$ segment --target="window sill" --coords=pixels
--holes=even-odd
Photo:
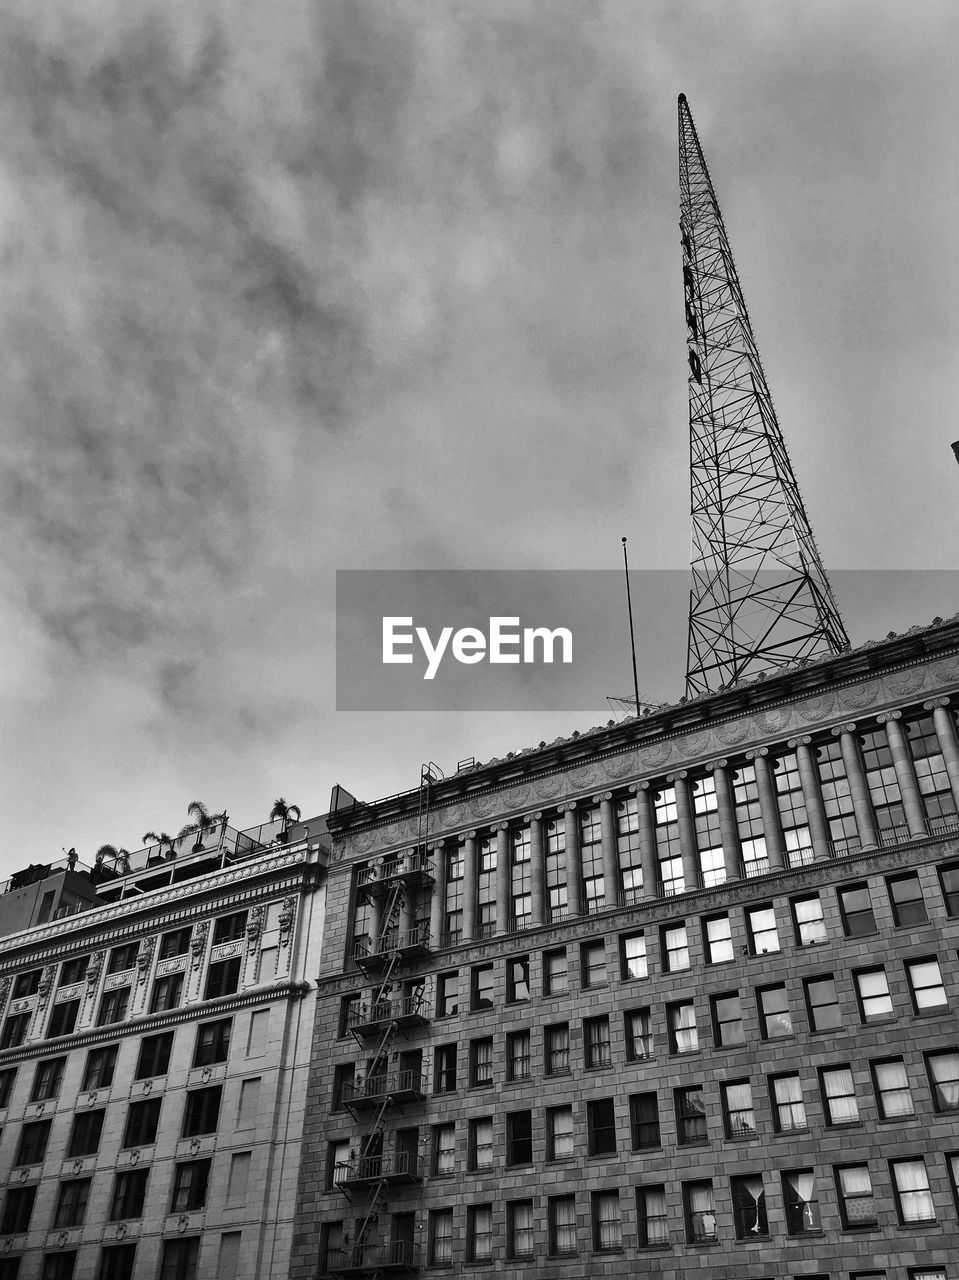
[[[591,1073],[604,1072],[613,1070],[613,1066],[612,1062],[595,1065],[585,1065],[584,1070]]]
[[[941,1224],[937,1219],[931,1219],[927,1220],[919,1220],[912,1222],[897,1222],[897,1227],[902,1230],[911,1230],[918,1229],[929,1230],[939,1228]]]
[[[876,1231],[880,1228],[877,1220],[872,1222],[859,1224],[851,1224],[845,1225],[841,1228],[843,1232],[858,1235],[867,1234],[867,1233]]]

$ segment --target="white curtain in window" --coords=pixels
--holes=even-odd
[[[854,1084],[851,1070],[847,1068],[838,1068],[825,1073],[824,1077],[829,1103],[830,1114],[834,1123],[848,1122],[858,1120],[858,1108],[854,1092]]]

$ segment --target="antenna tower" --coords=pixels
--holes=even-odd
[[[807,659],[834,655],[850,645],[826,578],[784,442],[754,338],[720,210],[686,98],[681,94],[678,103],[683,270],[688,338],[692,540],[690,603],[686,687],[687,697],[708,693]]]

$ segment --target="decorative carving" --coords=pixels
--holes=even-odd
[[[726,746],[736,745],[747,739],[754,727],[748,720],[738,720],[717,727],[715,731],[716,738]]]
[[[922,707],[926,710],[932,710],[938,707],[948,707],[950,704],[950,698],[947,696],[939,696],[924,702]]]
[[[248,952],[255,954],[259,949],[261,939],[263,919],[263,907],[259,905],[250,909],[246,928],[247,946]]]
[[[640,758],[643,767],[656,768],[664,764],[671,758],[673,751],[673,743],[663,743],[647,748],[641,753]]]
[[[180,1233],[184,1233],[187,1229],[190,1221],[186,1215],[181,1215],[177,1221],[177,1228]],[[199,1143],[191,1144],[191,1151],[199,1150]]]
[[[877,723],[884,724],[893,721],[900,720],[902,716],[902,712],[899,709],[877,715]]]
[[[810,699],[798,704],[796,709],[801,719],[809,723],[817,722],[827,717],[833,711],[835,704],[835,696],[831,693]]]
[[[800,745],[805,745],[807,746],[811,744],[811,736],[807,735],[802,735],[788,739],[787,745],[794,750]]]
[[[727,766],[728,762],[724,757],[707,762],[706,767],[707,771],[712,772],[723,769]]]
[[[87,999],[93,999],[103,965],[105,956],[105,951],[100,951],[93,956],[89,964],[85,977]]]
[[[572,784],[576,789],[584,789],[596,785],[598,781],[598,771],[593,765],[588,767],[575,770],[568,775],[568,782]]]
[[[52,990],[57,967],[56,965],[49,965],[44,968],[37,991],[37,1005],[38,1011],[42,1011],[46,1006]]]
[[[529,786],[523,786],[521,787],[515,787],[506,792],[502,799],[505,807],[510,808],[519,808],[528,803],[531,794],[531,790]]]
[[[191,966],[194,971],[199,970],[202,964],[209,930],[209,921],[202,921],[195,927],[190,945],[192,960]]]
[[[953,658],[937,663],[933,669],[935,676],[942,681],[950,681],[956,679],[959,674],[959,659]]]
[[[919,668],[915,668],[888,675],[885,680],[887,687],[896,695],[908,695],[916,692],[923,687],[926,681],[926,670]],[[955,672],[951,672],[947,674],[943,673],[943,679],[949,679]],[[939,668],[935,668],[935,672],[939,675]]]
[[[701,755],[708,751],[712,743],[712,735],[707,732],[688,735],[680,744],[680,748],[684,757]]]
[[[539,800],[548,800],[557,796],[563,788],[563,783],[561,778],[553,776],[541,780],[535,784],[533,793]]]
[[[758,758],[768,757],[768,748],[764,747],[752,749],[745,753],[747,760],[754,760]]]
[[[861,709],[871,705],[877,700],[880,691],[879,682],[872,681],[867,684],[846,689],[840,691],[839,695],[841,706],[845,708]]]
[[[620,779],[638,771],[639,763],[637,753],[631,752],[615,758],[603,762],[602,769],[608,779]]]
[[[118,1241],[122,1241],[126,1237],[127,1231],[127,1225],[121,1222],[116,1228],[115,1233],[115,1237]]]
[[[191,1154],[195,1155],[199,1153],[201,1145],[199,1139],[193,1138],[190,1143],[189,1149]]]
[[[783,707],[765,710],[758,715],[757,722],[760,731],[764,733],[780,733],[788,727],[792,720],[792,707]]]
[[[293,895],[284,900],[282,909],[278,917],[279,935],[279,946],[284,947],[290,940],[296,912],[297,900]]]
[[[142,940],[136,961],[137,975],[137,984],[146,982],[152,962],[156,941],[156,937],[149,937]]]
[[[838,737],[844,733],[853,733],[856,728],[855,722],[845,722],[832,727],[831,732],[833,735]]]
[[[1,1011],[7,999],[10,990],[11,980],[9,977],[0,978],[0,1009]]]

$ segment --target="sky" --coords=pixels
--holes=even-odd
[[[714,179],[776,407],[822,555],[829,570],[896,569],[887,592],[850,592],[838,602],[854,644],[959,610],[951,580],[912,572],[953,568],[959,515],[955,397],[959,373],[959,251],[956,238],[959,11],[950,0],[739,0],[87,0],[7,0],[0,11],[0,722],[3,782],[0,876],[74,846],[87,862],[102,842],[138,849],[146,829],[177,831],[195,798],[245,827],[265,820],[277,796],[320,814],[335,782],[368,800],[416,785],[421,762],[490,758],[608,720],[608,705],[561,713],[335,711],[334,586],[336,569],[616,569],[626,534],[634,568],[683,569],[690,554],[685,344],[678,220],[676,95],[686,93]],[[657,701],[683,692],[683,640],[664,665],[640,658],[640,686]],[[620,688],[632,684],[625,647]]]

